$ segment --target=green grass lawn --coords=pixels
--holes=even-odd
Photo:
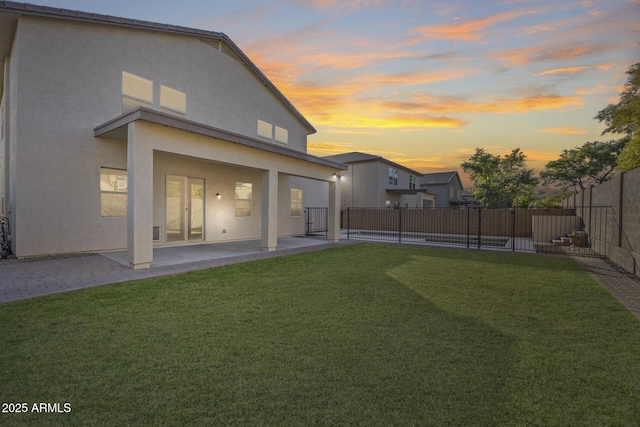
[[[570,258],[375,244],[360,244],[171,276],[93,288],[75,292],[0,305],[0,394],[2,403],[43,403],[70,403],[71,413],[0,413],[0,425],[335,425],[570,426],[640,426],[640,322]]]

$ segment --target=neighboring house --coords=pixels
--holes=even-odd
[[[324,159],[348,165],[348,170],[341,174],[341,208],[357,207],[433,207],[435,195],[426,190],[418,187],[423,174],[378,156],[360,152],[352,152],[343,154],[324,157]]]
[[[439,208],[450,207],[458,207],[473,204],[463,196],[464,189],[457,171],[451,172],[445,172],[424,174],[420,184],[420,188],[430,192],[436,194],[436,202],[435,207]]]
[[[484,204],[483,203],[477,200],[475,196],[471,193],[465,190],[461,191],[461,196],[462,200],[467,204],[465,205],[472,207],[477,206],[481,206]]]
[[[278,236],[304,234],[303,206],[329,206],[329,240],[339,240],[340,181],[336,178],[347,166],[307,154],[307,136],[316,130],[225,34],[176,26],[12,2],[0,1],[0,83],[0,215],[10,218],[11,249],[17,257],[51,254],[127,249],[132,268],[149,267],[155,246],[261,239],[264,250],[275,250]]]

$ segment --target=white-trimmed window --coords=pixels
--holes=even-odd
[[[152,81],[125,71],[122,71],[122,110],[123,112],[131,109],[137,106],[142,106],[150,108],[153,108],[153,83]]]
[[[389,168],[389,181],[388,181],[390,185],[397,185],[398,179],[398,170],[393,168]]]
[[[248,183],[236,182],[235,189],[235,217],[244,217],[251,216],[252,200],[252,184]]]
[[[412,175],[409,175],[409,189],[415,189],[416,187],[416,177]]]
[[[160,111],[166,112],[171,114],[175,114],[184,116],[186,113],[186,93],[161,85],[160,96]]]
[[[127,215],[127,170],[102,167],[100,170],[100,186],[101,216],[106,217],[121,217]]]
[[[298,217],[302,216],[302,189],[295,189],[291,188],[291,216]]]

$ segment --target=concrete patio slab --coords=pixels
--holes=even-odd
[[[359,242],[344,240],[337,243],[330,243],[324,238],[279,238],[276,251],[261,251],[260,241],[255,241],[163,248],[155,248],[154,253],[154,262],[149,269],[134,270],[129,267],[126,252],[115,252],[46,258],[38,258],[23,260],[0,260],[0,303],[54,294],[90,287],[152,277],[164,276],[225,265],[293,254],[358,243]]]
[[[261,240],[251,240],[249,241],[241,241],[192,245],[188,245],[154,248],[151,268],[205,261],[238,256],[262,253]],[[280,251],[319,245],[323,245],[328,243],[326,239],[307,237],[308,238],[294,237],[288,238],[279,238],[276,251]],[[129,266],[127,251],[101,252],[100,255],[115,261],[125,266]]]

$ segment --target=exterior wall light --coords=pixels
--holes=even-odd
[[[219,199],[223,198],[222,197],[222,195],[220,193],[216,193],[216,197]]]
[[[341,179],[342,177],[343,176],[337,173],[334,173],[333,176],[334,177],[338,179]]]

